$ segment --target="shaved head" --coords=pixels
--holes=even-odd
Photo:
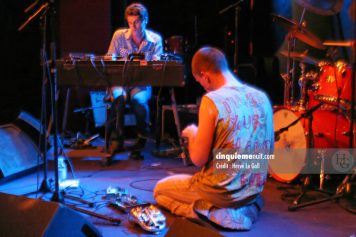
[[[226,58],[223,52],[217,48],[211,47],[207,46],[209,47],[204,47],[198,50],[194,55],[192,61],[192,71],[193,75],[199,75],[203,71],[215,73],[219,73],[228,70],[228,66]]]

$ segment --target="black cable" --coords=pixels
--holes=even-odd
[[[152,181],[152,180],[154,181],[158,181],[161,179],[156,179],[150,178],[152,179],[146,179],[133,181],[129,183],[129,186],[132,188],[143,191],[153,192],[154,191],[150,189],[146,189],[135,186],[134,184],[141,182]]]

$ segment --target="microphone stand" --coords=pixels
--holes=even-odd
[[[92,203],[78,198],[67,195],[63,192],[63,195],[59,189],[58,155],[58,132],[57,101],[57,85],[56,62],[56,46],[55,42],[56,36],[55,16],[56,12],[55,7],[55,0],[51,0],[43,4],[42,4],[38,10],[27,19],[17,30],[20,31],[42,12],[42,16],[44,20],[43,29],[43,46],[42,50],[43,64],[43,89],[45,88],[46,76],[46,71],[48,74],[48,78],[50,83],[51,99],[52,125],[54,136],[53,142],[54,154],[55,188],[51,200],[57,202],[64,203],[63,196],[80,202],[92,206]],[[112,218],[71,205],[65,205],[68,207],[77,211],[99,218],[107,220],[116,224],[120,224],[121,220],[116,218]],[[47,14],[49,13],[51,33],[50,34],[50,52],[51,54],[50,61],[47,60],[46,53],[46,40]],[[44,151],[45,163],[45,179],[47,176],[47,160],[45,154],[46,150]],[[37,3],[37,1],[30,5],[25,11],[27,12],[33,8]],[[51,191],[49,187],[50,186],[40,185],[45,187],[47,191]],[[41,123],[41,130],[45,131],[42,126],[44,125]],[[42,146],[46,147],[46,140]],[[45,180],[43,184],[47,184],[47,180]],[[42,98],[42,104],[45,98]]]
[[[235,26],[234,43],[234,64],[233,69],[234,67],[234,73],[237,74],[238,56],[238,29],[239,17],[239,13],[241,9],[239,5],[245,0],[238,0],[236,3],[232,4],[221,10],[220,10],[218,14],[221,15],[233,8],[235,9],[234,28]]]
[[[54,136],[53,142],[54,156],[55,190],[51,199],[52,201],[61,202],[63,201],[63,197],[59,190],[59,183],[58,160],[58,127],[57,104],[57,85],[56,62],[56,46],[55,42],[56,36],[56,27],[55,16],[56,12],[55,5],[55,0],[51,0],[46,4],[49,4],[49,8],[50,28],[51,29],[50,36],[50,51],[51,59],[50,63],[51,75],[50,81],[51,99],[51,107],[53,123],[53,138]]]
[[[39,16],[41,21],[40,22],[40,28],[42,35],[41,61],[42,69],[41,102],[41,121],[40,134],[39,151],[43,160],[43,180],[41,183],[40,187],[37,191],[25,194],[27,195],[25,196],[40,192],[46,193],[51,191],[49,181],[47,178],[48,161],[47,158],[47,136],[46,132],[47,126],[47,105],[46,101],[47,93],[46,93],[48,82],[48,73],[49,71],[48,66],[48,62],[46,52],[46,37],[47,19],[48,3],[44,3],[18,28],[18,31],[22,31],[27,25]],[[24,10],[25,14],[31,10],[38,4],[39,0],[37,0],[29,6]]]
[[[274,132],[275,134],[275,140],[278,141],[280,136],[283,132],[288,131],[289,128],[295,125],[299,121],[304,118],[309,117],[311,116],[313,112],[320,108],[324,103],[322,102],[321,101],[318,105],[314,106],[310,109],[308,110],[295,120],[287,126],[280,129]],[[310,129],[309,127],[309,131],[310,133]],[[310,142],[309,145],[311,145]]]

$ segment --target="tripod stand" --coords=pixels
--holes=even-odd
[[[337,187],[336,192],[336,193],[328,197],[317,200],[301,203],[299,203],[300,199],[303,197],[306,192],[305,190],[298,196],[296,200],[298,202],[293,203],[293,205],[289,206],[288,209],[290,211],[295,211],[298,209],[305,207],[310,206],[329,201],[337,200],[346,196],[350,191],[350,182],[355,179],[356,174],[356,170],[353,171],[355,172],[351,175],[347,175],[341,184]],[[321,190],[316,190],[319,191]]]

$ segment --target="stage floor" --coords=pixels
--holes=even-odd
[[[108,200],[102,199],[108,186],[124,188],[144,202],[155,203],[152,193],[153,188],[158,180],[169,175],[184,173],[194,173],[198,168],[183,166],[182,160],[178,158],[160,158],[150,155],[154,145],[153,141],[149,141],[144,151],[144,160],[134,160],[128,159],[128,153],[122,153],[115,156],[114,161],[110,166],[103,165],[101,146],[93,149],[75,150],[65,150],[73,165],[75,178],[80,181],[80,188],[67,190],[67,194],[80,197],[95,203],[94,208],[89,208],[82,204],[78,204],[78,207],[87,209],[108,216],[122,219],[121,225],[115,225],[105,220],[82,214],[88,221],[94,224],[104,237],[119,236],[152,236],[152,234],[145,232],[129,222],[126,214],[110,206]],[[351,204],[355,207],[355,200],[343,199],[338,203],[331,201],[308,207],[292,212],[288,211],[289,202],[281,199],[281,195],[286,192],[278,188],[289,185],[280,183],[268,178],[263,194],[265,205],[257,221],[253,226],[252,230],[245,232],[229,231],[217,228],[205,223],[204,228],[217,232],[224,236],[305,236],[356,236],[356,215],[345,210],[343,206]],[[43,181],[43,170],[5,183],[0,185],[0,192],[18,195],[23,195],[37,190],[39,182]],[[164,236],[177,217],[163,210],[167,220],[167,228],[156,236]],[[31,195],[27,197],[38,198],[48,200],[52,197],[52,193]],[[53,161],[49,160],[49,177],[53,178]],[[64,203],[74,203],[65,197]],[[72,177],[69,171],[68,178]],[[51,150],[49,156],[51,160]],[[295,190],[290,192],[299,192]]]

